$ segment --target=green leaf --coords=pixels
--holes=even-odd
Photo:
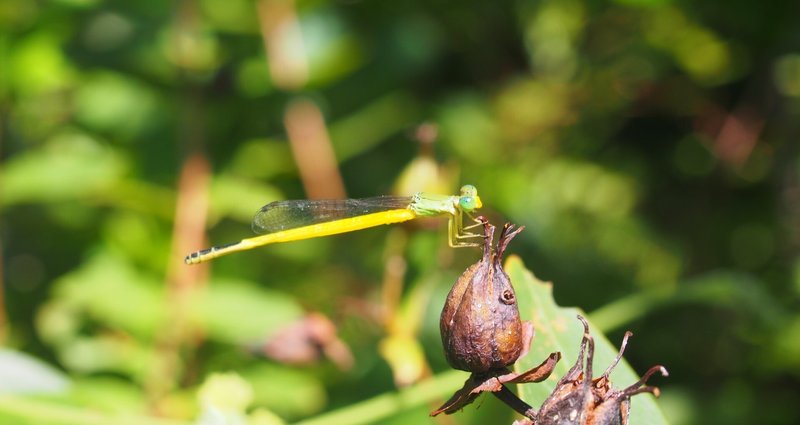
[[[163,285],[154,277],[139,271],[127,259],[109,251],[102,250],[79,267],[58,279],[54,285],[53,293],[55,297],[53,302],[83,312],[90,318],[104,324],[108,327],[125,331],[137,336],[148,338],[153,337],[165,322],[167,316],[166,311]],[[57,334],[58,330],[40,329],[47,335]],[[44,320],[39,324],[58,326],[50,321]]]
[[[516,363],[515,368],[517,372],[525,371],[541,363],[551,352],[562,352],[562,359],[549,379],[542,383],[520,385],[518,396],[537,409],[552,391],[558,381],[575,362],[577,358],[579,345],[583,334],[583,327],[576,317],[579,313],[586,318],[586,314],[577,308],[566,308],[558,306],[552,296],[552,284],[539,281],[524,265],[519,257],[510,256],[505,265],[505,269],[514,284],[522,318],[533,323],[535,333],[530,352]],[[667,423],[654,398],[647,393],[632,398],[631,405],[630,424],[662,425]],[[598,376],[612,362],[618,351],[618,344],[612,344],[590,322],[590,330],[595,342],[594,370]],[[623,359],[611,374],[612,385],[616,388],[623,388],[636,382],[639,378],[635,371]],[[631,339],[627,350],[636,350],[635,339]],[[658,374],[651,379],[656,386],[660,384]],[[653,359],[653,365],[657,364],[660,359]]]
[[[206,290],[198,293],[192,305],[192,314],[195,321],[206,331],[211,339],[234,344],[247,344],[267,338],[273,332],[299,318],[302,314],[302,308],[290,297],[282,293],[258,287],[257,285],[250,282],[225,279],[214,279]]]
[[[245,409],[253,400],[253,388],[243,379],[235,373],[216,373],[207,378],[199,390],[198,397],[202,406],[202,413],[196,425],[246,425]]]
[[[215,222],[224,217],[229,216],[241,222],[249,224],[257,211],[263,206],[271,201],[283,199],[283,195],[274,187],[260,183],[256,181],[223,174],[214,179],[211,192],[212,213],[211,222]],[[246,150],[256,156],[253,149]]]
[[[152,124],[158,117],[159,111],[157,93],[148,86],[125,74],[104,71],[89,74],[84,77],[84,81],[78,87],[75,99],[75,116],[78,121],[90,128],[102,131],[111,131],[119,135],[130,137]]]
[[[54,136],[41,148],[29,150],[12,157],[6,162],[0,175],[3,181],[3,205],[11,205],[27,202],[55,202],[88,197],[109,191],[120,179],[127,169],[127,163],[121,154],[88,135],[76,130],[66,130]]]
[[[319,412],[326,406],[328,400],[322,383],[311,371],[290,369],[279,365],[262,362],[237,371],[251,384],[254,390],[254,404],[266,408],[271,412],[284,418],[295,419],[301,417],[306,417]]]
[[[50,31],[38,31],[17,42],[11,50],[9,60],[4,65],[7,69],[11,85],[15,90],[24,96],[63,89],[74,84],[76,70],[68,60],[64,51],[61,47],[61,37]]]
[[[119,376],[97,374],[95,375],[76,378],[70,392],[68,400],[78,406],[91,406],[93,411],[122,415],[134,413],[142,413],[148,411],[148,401],[139,384]]]

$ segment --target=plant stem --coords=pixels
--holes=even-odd
[[[501,384],[501,390],[497,392],[493,392],[492,394],[511,408],[522,415],[530,419],[535,419],[535,410],[528,404],[522,400],[515,394],[505,386]]]
[[[622,298],[597,309],[588,314],[591,323],[597,327],[601,332],[606,332],[620,328],[629,323],[637,319],[652,309],[654,305],[658,304],[660,298],[650,293],[639,293]]]
[[[177,420],[135,415],[116,415],[90,410],[92,408],[62,405],[54,401],[44,400],[34,398],[4,395],[0,397],[0,417],[7,418],[12,417],[23,418],[31,423],[46,423],[52,425],[104,425],[108,424],[123,425],[188,425],[188,422]]]
[[[326,425],[330,424],[353,425],[373,423],[404,410],[430,403],[443,399],[462,386],[465,378],[465,373],[453,370],[439,374],[432,378],[416,385],[393,392],[383,394],[361,402],[343,407],[294,424],[295,425]]]

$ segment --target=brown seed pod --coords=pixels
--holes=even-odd
[[[516,421],[516,424],[555,425],[627,425],[630,406],[630,397],[637,394],[648,392],[658,396],[659,392],[658,388],[644,385],[654,373],[659,372],[664,376],[668,376],[667,370],[661,365],[650,368],[638,382],[622,390],[617,390],[611,387],[609,376],[621,359],[631,333],[626,333],[617,357],[599,378],[592,378],[592,366],[594,354],[594,342],[589,332],[588,322],[580,314],[578,318],[584,326],[584,334],[580,346],[578,358],[575,364],[559,382],[554,390],[531,420]],[[584,368],[584,353],[586,353],[586,363]]]
[[[485,218],[479,217],[485,229],[485,239],[482,259],[468,268],[459,278],[448,295],[440,320],[441,335],[447,361],[454,368],[475,373],[480,373],[503,368],[515,362],[520,356],[530,338],[524,331],[520,317],[515,294],[509,278],[502,267],[502,256],[508,244],[524,227],[514,230],[514,226],[508,222],[502,229],[496,251],[492,254],[492,241],[495,228]]]
[[[553,353],[538,366],[522,373],[511,372],[507,367],[528,351],[533,334],[533,328],[529,321],[521,322],[514,291],[509,278],[502,267],[502,256],[510,240],[524,228],[506,224],[501,232],[496,252],[492,255],[492,239],[495,229],[484,217],[478,217],[479,221],[483,224],[485,241],[482,260],[467,269],[457,281],[448,296],[440,321],[441,334],[447,360],[455,368],[472,372],[462,388],[440,407],[432,412],[432,417],[442,413],[451,414],[471,403],[483,392],[490,392],[518,412],[530,418],[536,411],[503,385],[509,383],[530,383],[543,381],[551,374],[560,357],[560,353]]]

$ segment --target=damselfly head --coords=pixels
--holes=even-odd
[[[478,195],[476,187],[472,185],[463,185],[460,191],[459,202],[459,206],[463,211],[470,212],[474,210],[482,207],[482,203],[480,198]]]

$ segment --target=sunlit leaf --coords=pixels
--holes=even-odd
[[[366,104],[350,115],[331,123],[330,128],[330,135],[337,160],[344,162],[353,157],[371,149],[391,135],[406,128],[420,118],[418,110],[419,106],[413,98],[402,92],[391,92]]]
[[[68,379],[65,375],[48,364],[25,353],[0,348],[0,394],[58,393],[66,390],[70,384]]]
[[[113,376],[89,376],[76,379],[70,393],[70,399],[81,405],[90,406],[105,412],[123,414],[130,412],[139,412],[143,413],[147,411],[147,401],[138,384],[122,378]]]
[[[117,134],[127,136],[135,135],[161,114],[157,107],[157,95],[151,88],[130,76],[108,72],[90,74],[81,85],[75,100],[76,116],[79,121],[96,130],[113,131]]]
[[[3,181],[3,205],[10,205],[25,202],[48,202],[73,200],[108,190],[120,179],[126,168],[126,163],[119,153],[109,147],[102,144],[88,135],[74,130],[67,130],[55,136],[42,148],[21,153],[5,162],[0,175]]]
[[[248,225],[245,227],[246,235],[250,235],[249,225],[254,215],[261,207],[270,202],[282,199],[282,194],[273,187],[256,181],[228,175],[222,175],[214,180],[211,191],[212,215],[211,221],[214,222],[223,217],[230,217]],[[253,149],[247,149],[248,152],[253,153]],[[265,163],[264,167],[269,167],[269,163]]]
[[[304,47],[307,51],[308,59],[310,66],[310,78],[312,83],[316,85],[327,84],[347,74],[360,65],[363,60],[358,40],[351,36],[341,19],[333,13],[326,11],[326,13],[305,13],[300,23],[303,34]]]
[[[54,90],[63,89],[74,82],[75,71],[72,65],[65,57],[60,45],[63,41],[53,32],[40,31],[32,34],[17,44],[12,51],[7,66],[10,81],[15,89],[25,95],[29,95]]]
[[[260,364],[240,370],[241,375],[254,387],[254,404],[266,407],[271,411],[285,418],[292,418],[305,417],[318,412],[325,406],[327,399],[325,389],[319,379],[309,371],[296,370],[264,362]]]
[[[55,302],[63,303],[85,313],[89,318],[140,336],[152,336],[163,324],[166,317],[164,290],[162,283],[140,272],[124,259],[107,252],[103,252],[84,263],[81,267],[59,279],[54,288]]]
[[[254,7],[253,3],[246,0],[202,0],[200,5],[208,24],[226,32],[252,34],[256,34],[258,30],[257,16],[254,13]]]
[[[202,408],[201,415],[196,425],[246,425],[247,421],[245,414],[245,410],[252,401],[253,395],[253,389],[245,380],[235,373],[216,373],[209,376],[198,391],[198,398]]]
[[[281,326],[285,326],[301,317],[302,310],[293,298],[279,292],[261,288],[252,283],[227,279],[218,279],[211,282],[207,289],[200,292],[192,305],[192,314],[199,327],[207,331],[210,338],[224,342],[242,345],[265,339]]]

